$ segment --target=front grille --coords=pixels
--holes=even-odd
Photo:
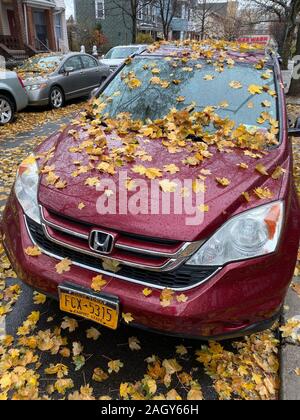
[[[219,269],[215,267],[191,267],[183,265],[175,270],[168,272],[154,272],[123,265],[116,275],[111,272],[111,276],[124,277],[133,281],[141,282],[150,286],[166,288],[179,289],[189,288],[201,283],[211,277]],[[87,255],[80,252],[74,251],[57,244],[47,239],[44,234],[42,226],[27,218],[27,224],[33,241],[44,251],[60,258],[69,258],[73,263],[77,263],[83,265],[92,270],[102,270],[101,257],[96,257]]]

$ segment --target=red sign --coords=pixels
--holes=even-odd
[[[271,38],[271,37],[267,35],[264,35],[260,36],[245,36],[238,39],[238,42],[243,43],[248,43],[257,44],[266,45],[270,42]]]

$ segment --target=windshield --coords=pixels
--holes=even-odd
[[[34,57],[29,59],[21,66],[19,70],[25,72],[33,72],[42,73],[46,72],[47,73],[54,72],[57,68],[61,62],[63,58],[63,56],[57,55],[59,56],[54,56]]]
[[[131,64],[126,66],[116,76],[99,97],[106,103],[105,111],[109,116],[114,117],[123,112],[131,113],[133,119],[145,121],[149,119],[154,120],[165,117],[173,107],[180,111],[192,104],[193,111],[201,111],[208,106],[216,108],[216,112],[220,117],[232,120],[236,126],[243,124],[250,127],[269,128],[269,118],[277,119],[277,108],[274,78],[272,69],[258,70],[251,65],[237,63],[233,66],[224,66],[223,71],[219,70],[211,65],[199,60],[190,61],[188,66],[180,60],[173,58],[138,58],[133,60]],[[252,90],[259,89],[256,93],[248,91],[252,85]],[[267,113],[269,117],[263,118],[261,113]]]
[[[138,51],[140,49],[137,47],[118,47],[112,49],[106,54],[105,59],[124,59]]]

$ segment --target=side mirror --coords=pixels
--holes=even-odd
[[[97,94],[99,90],[99,88],[95,88],[91,91],[90,95],[90,99],[94,98]]]
[[[288,126],[290,127],[288,131],[289,136],[300,137],[300,117],[298,117],[295,122],[294,127]]]
[[[67,74],[73,73],[75,70],[73,67],[65,67],[64,69],[64,73]]]

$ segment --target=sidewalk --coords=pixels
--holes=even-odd
[[[300,401],[300,376],[297,376],[296,369],[300,369],[300,340],[294,340],[290,337],[282,338],[281,355],[281,400],[296,400]],[[282,325],[286,325],[291,319],[300,320],[300,298],[294,290],[290,287],[286,302],[286,307],[283,316]],[[293,333],[300,338],[300,328],[296,328]],[[293,283],[300,285],[300,276],[294,279]]]

